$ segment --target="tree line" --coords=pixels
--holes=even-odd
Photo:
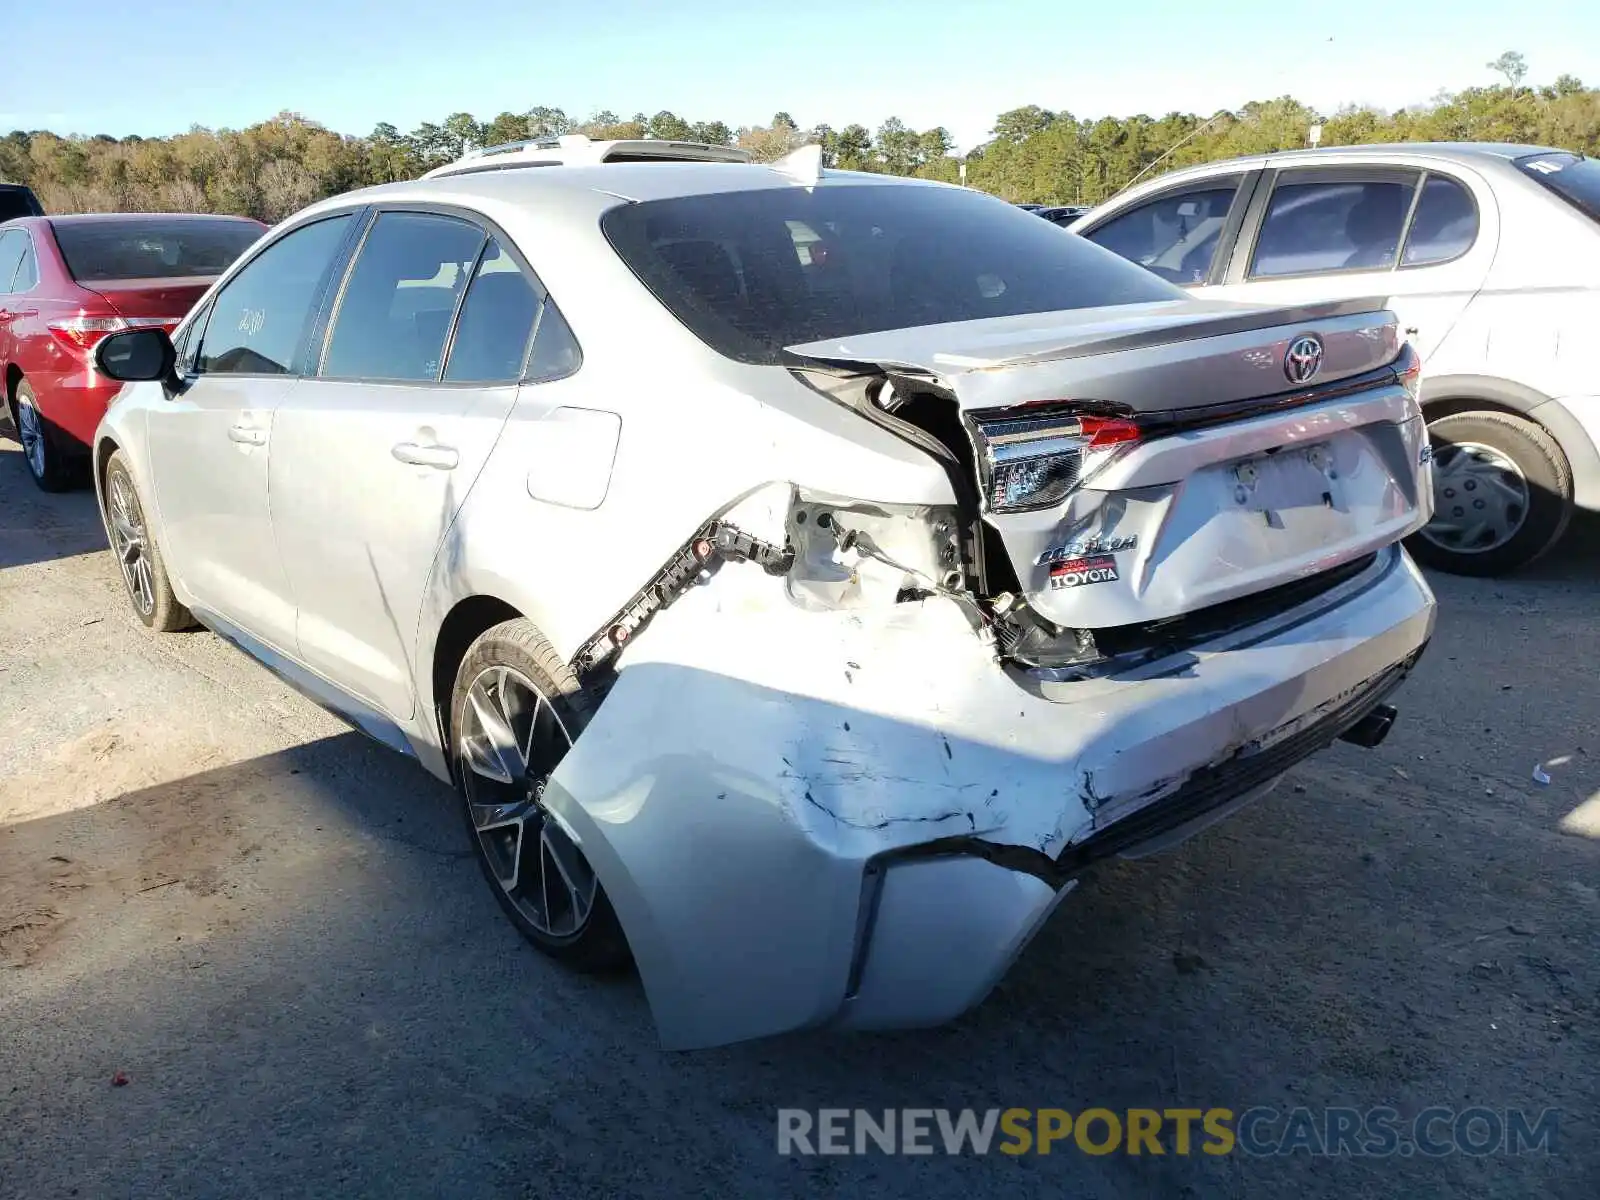
[[[1429,104],[1393,112],[1352,106],[1324,115],[1287,96],[1205,116],[1187,113],[1082,119],[1069,112],[1028,105],[998,115],[988,142],[958,157],[947,129],[914,130],[893,116],[872,129],[862,124],[802,127],[788,112],[777,112],[767,125],[732,127],[721,121],[691,121],[667,110],[625,119],[607,110],[577,121],[558,108],[542,106],[481,121],[463,111],[405,133],[384,122],[366,136],[343,135],[288,111],[244,130],[195,128],[171,137],[65,136],[47,131],[14,131],[0,140],[0,178],[30,184],[48,211],[186,211],[246,214],[273,223],[319,198],[363,186],[409,179],[482,146],[573,132],[598,138],[655,138],[737,145],[765,162],[808,142],[820,143],[829,166],[957,182],[965,166],[965,183],[1017,202],[1096,204],[1142,175],[1216,159],[1305,146],[1311,126],[1321,124],[1320,145],[1406,141],[1483,140],[1548,145],[1590,154],[1600,152],[1600,91],[1567,74],[1546,86],[1525,86],[1526,65],[1512,52],[1488,65],[1505,76],[1505,84],[1441,93]]]

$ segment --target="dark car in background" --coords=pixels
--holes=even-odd
[[[1059,225],[1066,226],[1090,211],[1090,206],[1080,205],[1062,205],[1060,206],[1043,206],[1035,210],[1037,215]]]
[[[0,222],[4,222],[20,217],[44,215],[44,209],[31,189],[24,185],[0,182]]]
[[[172,331],[204,292],[268,227],[243,217],[176,214],[95,214],[67,216],[31,216],[0,223],[0,399],[5,400],[35,482],[46,491],[65,490],[81,476],[77,467],[108,404],[121,386],[95,370],[92,354],[97,342],[111,333],[152,325]]]

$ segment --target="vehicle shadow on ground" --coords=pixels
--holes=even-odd
[[[0,570],[75,556],[107,549],[107,540],[91,487],[54,495],[39,490],[33,482],[8,414],[0,410]]]
[[[1168,857],[1101,869],[1046,928],[996,996],[949,1028],[884,1035],[805,1034],[687,1055],[660,1052],[638,981],[575,977],[525,946],[501,917],[473,861],[449,791],[408,762],[350,733],[155,786],[83,810],[0,828],[0,963],[9,987],[2,996],[0,1157],[33,1194],[280,1195],[294,1193],[657,1195],[698,1192],[752,1196],[913,1186],[922,1197],[983,1194],[1150,1196],[1272,1194],[1342,1197],[1376,1181],[1418,1197],[1480,1194],[1491,1177],[1504,1195],[1580,1196],[1587,1164],[1579,1159],[1401,1161],[1090,1156],[1062,1146],[1049,1158],[865,1159],[779,1157],[775,1152],[777,1108],[1195,1108],[1390,1103],[1410,1112],[1432,1103],[1557,1106],[1579,1113],[1595,1098],[1582,1029],[1566,1044],[1486,1041],[1481,1022],[1432,990],[1426,965],[1467,973],[1493,960],[1481,988],[1546,1006],[1594,992],[1595,964],[1504,933],[1529,907],[1523,892],[1462,893],[1459,837],[1417,838],[1410,806],[1369,804],[1337,763],[1276,795]],[[1536,857],[1580,875],[1595,864],[1592,845],[1506,838],[1494,881],[1514,880]],[[1386,964],[1380,990],[1362,992],[1351,980],[1377,946]],[[1397,931],[1395,878],[1373,856],[1404,856],[1406,914]],[[1493,933],[1488,944],[1457,939],[1463,910]],[[1566,940],[1592,946],[1600,926],[1580,912]],[[1450,829],[1448,805],[1428,815]]]

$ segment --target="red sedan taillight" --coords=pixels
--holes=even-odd
[[[51,332],[61,344],[79,355],[88,356],[102,339],[110,334],[136,328],[159,327],[171,333],[181,321],[182,317],[143,317],[127,318],[113,315],[101,316],[79,315],[74,317],[48,322]]]

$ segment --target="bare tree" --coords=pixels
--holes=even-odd
[[[1485,65],[1490,69],[1505,76],[1509,86],[1514,88],[1519,86],[1527,73],[1527,65],[1524,57],[1520,52],[1508,51]]]
[[[204,212],[208,210],[205,194],[201,186],[191,179],[181,178],[161,184],[154,207],[159,211],[174,212]]]
[[[260,174],[261,217],[269,224],[275,224],[312,202],[320,193],[313,175],[302,164],[286,159],[274,159],[265,165]]]

